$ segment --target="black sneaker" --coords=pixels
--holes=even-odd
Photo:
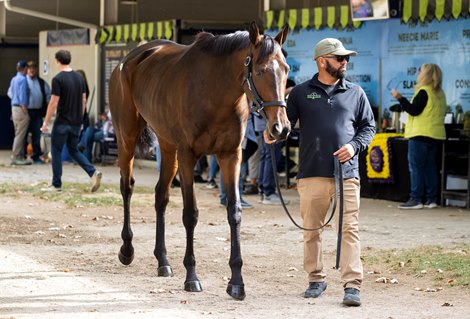
[[[343,290],[345,292],[343,300],[343,304],[349,306],[360,306],[361,304],[360,296],[360,292],[358,289],[354,288],[347,288]]]
[[[197,183],[207,183],[207,179],[206,181],[201,175],[198,175],[194,176],[194,182]]]
[[[408,201],[400,205],[399,206],[400,209],[421,209],[423,208],[423,204],[419,201],[414,199],[409,199]]]
[[[246,185],[244,190],[243,193],[245,195],[254,195],[258,194],[258,187],[256,185],[248,184],[250,185]]]
[[[317,298],[324,292],[327,287],[327,283],[325,282],[311,282],[310,281],[309,286],[305,292],[304,295],[305,298]]]

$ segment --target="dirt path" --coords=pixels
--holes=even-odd
[[[228,258],[230,246],[225,211],[218,205],[217,192],[197,184],[196,191],[201,218],[196,229],[195,249],[199,277],[204,291],[200,293],[189,293],[182,291],[185,273],[182,263],[185,247],[184,228],[181,222],[181,198],[179,190],[173,189],[167,217],[167,247],[175,276],[171,278],[156,277],[156,261],[153,255],[155,231],[155,214],[152,206],[135,205],[132,210],[132,220],[136,258],[130,266],[122,266],[116,257],[121,243],[122,212],[120,207],[68,207],[64,204],[19,193],[14,196],[0,195],[2,213],[0,220],[0,318],[285,318],[470,318],[470,295],[468,290],[446,287],[438,292],[415,291],[415,287],[436,287],[427,277],[395,276],[399,284],[379,284],[374,281],[381,276],[389,276],[386,269],[366,269],[362,293],[363,307],[347,308],[341,305],[342,292],[337,271],[330,268],[334,265],[335,243],[334,229],[324,231],[325,249],[325,265],[328,269],[328,288],[323,297],[316,300],[303,298],[302,294],[306,287],[306,276],[302,269],[302,233],[291,224],[280,208],[258,205],[256,196],[247,196],[247,200],[255,205],[255,209],[244,211],[242,226],[242,251],[244,262],[243,268],[247,297],[243,302],[232,300],[225,292],[229,275]],[[451,248],[456,244],[468,242],[470,237],[470,211],[453,208],[404,212],[396,208],[397,203],[363,198],[361,216],[361,239],[365,253],[372,254],[379,249],[415,247],[421,245],[438,244]],[[1,183],[14,181],[31,184],[50,181],[50,165],[21,168],[2,166],[0,170]],[[135,171],[137,185],[154,186],[156,175],[151,164]],[[64,167],[65,181],[88,182],[85,174],[76,166]],[[104,182],[116,185],[119,179],[118,168],[104,167]],[[294,189],[285,192],[293,211],[298,211],[298,198]],[[139,202],[152,202],[152,194],[139,196]],[[106,186],[93,196],[106,196]],[[368,274],[378,270],[382,274]]]

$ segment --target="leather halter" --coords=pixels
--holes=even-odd
[[[252,64],[253,56],[253,47],[250,45],[249,55],[246,57],[244,65],[245,67],[245,73],[243,81],[241,86],[244,87],[245,83],[247,83],[249,93],[251,94],[251,98],[253,105],[250,111],[255,112],[259,114],[261,110],[263,110],[265,106],[270,106],[287,107],[286,101],[271,101],[265,102],[260,96],[256,88],[252,78],[252,74],[253,62]]]

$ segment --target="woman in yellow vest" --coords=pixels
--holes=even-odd
[[[438,195],[438,170],[436,158],[439,145],[446,137],[444,122],[446,111],[446,98],[441,86],[442,82],[442,70],[435,64],[422,64],[419,70],[414,96],[411,103],[393,88],[390,93],[397,99],[405,112],[407,112],[407,119],[405,129],[405,137],[409,139],[408,144],[408,159],[411,187],[408,201],[400,205],[399,208],[406,209],[436,208]]]

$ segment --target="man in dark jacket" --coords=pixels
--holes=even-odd
[[[28,113],[30,118],[28,132],[31,132],[32,146],[32,154],[31,158],[34,164],[41,164],[45,162],[41,158],[42,153],[40,145],[40,141],[41,133],[40,129],[47,110],[47,106],[50,99],[51,90],[50,89],[49,84],[37,75],[37,64],[33,61],[28,61],[27,81],[29,90],[29,98]]]
[[[340,264],[341,277],[345,293],[343,303],[349,306],[359,306],[361,302],[359,293],[363,277],[363,270],[360,258],[360,243],[358,231],[360,192],[358,153],[365,150],[375,135],[375,123],[371,107],[362,88],[346,80],[346,67],[350,57],[358,53],[345,49],[340,40],[328,38],[318,42],[315,48],[314,59],[317,63],[318,71],[312,79],[298,85],[290,93],[287,105],[287,114],[293,128],[298,120],[300,124],[299,148],[298,189],[300,197],[300,208],[304,228],[318,228],[322,226],[335,194],[334,161],[336,155],[342,164],[344,189],[344,210]],[[304,268],[308,274],[309,286],[305,293],[306,298],[318,298],[326,288],[326,274],[323,268],[322,242],[321,237],[322,230],[304,232]]]

